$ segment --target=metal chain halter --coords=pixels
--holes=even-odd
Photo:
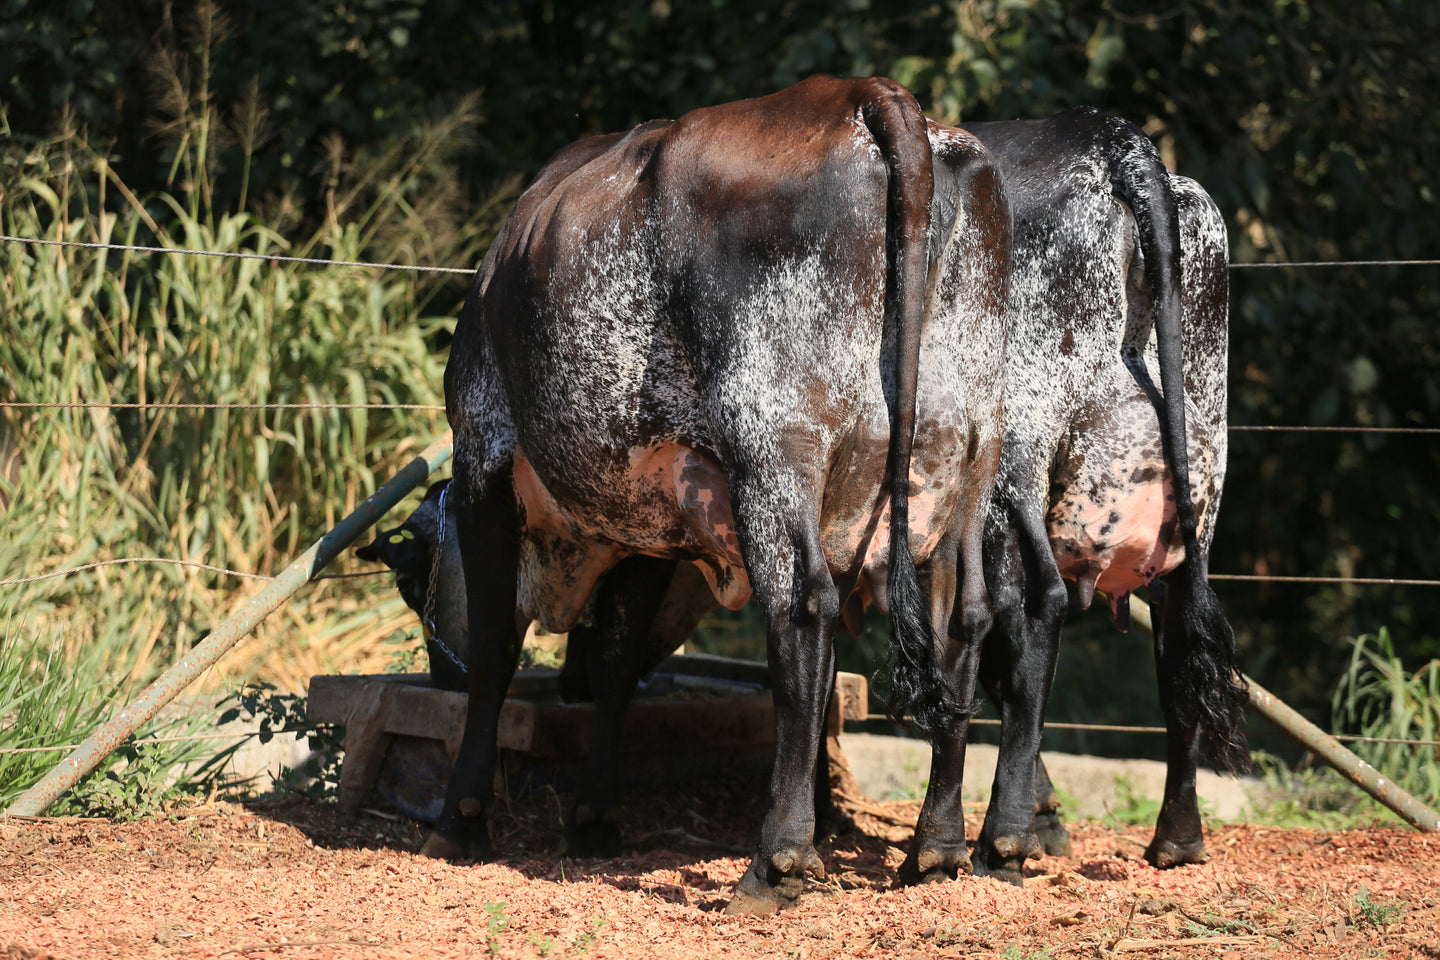
[[[448,483],[442,490],[438,504],[439,516],[437,541],[432,555],[424,611],[422,617],[422,624],[426,637],[464,677],[468,678],[468,670],[466,665],[453,649],[438,633],[435,627],[434,610],[440,568],[448,524],[446,506],[450,487]]]

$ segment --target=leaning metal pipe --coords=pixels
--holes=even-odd
[[[1440,832],[1440,815],[1342,745],[1332,737],[1252,679],[1242,674],[1252,707],[1371,796],[1418,829],[1425,832]],[[1131,622],[1154,636],[1150,607],[1145,602],[1132,595],[1130,601]]]
[[[316,574],[450,457],[452,449],[452,434],[448,430],[287,567],[120,712],[104,724],[9,807],[4,816],[38,816],[135,731],[190,684],[257,625],[306,584]]]

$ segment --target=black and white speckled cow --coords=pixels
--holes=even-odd
[[[1085,107],[1042,120],[964,125],[992,151],[1003,172],[1015,224],[1005,395],[1005,449],[987,533],[986,573],[995,607],[996,629],[986,643],[980,679],[1002,705],[1002,758],[1036,755],[1067,601],[1065,579],[1075,582],[1083,605],[1101,590],[1122,629],[1128,622],[1128,596],[1141,585],[1159,594],[1155,653],[1169,740],[1167,784],[1155,835],[1145,857],[1159,867],[1205,859],[1195,792],[1195,768],[1202,735],[1217,766],[1237,770],[1248,762],[1237,726],[1246,695],[1234,680],[1234,635],[1207,580],[1207,556],[1225,472],[1228,281],[1226,228],[1212,200],[1194,181],[1168,173],[1150,141],[1131,123]],[[1035,771],[1029,762],[1000,763],[973,869],[1018,882],[1023,859],[1039,850],[1034,828]],[[958,778],[964,744],[937,744],[930,789]],[[963,826],[953,816],[954,844],[963,849]]]
[[[992,620],[981,568],[985,513],[1000,455],[1000,398],[1010,224],[997,173],[972,136],[951,130],[936,143],[945,176],[935,177],[925,122],[912,96],[890,81],[812,78],[786,91],[578,142],[555,156],[525,193],[486,257],[458,324],[446,376],[447,408],[454,431],[457,528],[468,586],[471,651],[469,712],[464,743],[428,853],[447,856],[483,850],[494,766],[496,721],[519,651],[512,620],[517,608],[552,632],[571,628],[603,573],[618,600],[596,611],[603,631],[643,635],[679,562],[693,561],[720,602],[736,608],[753,592],[766,617],[778,732],[770,805],[756,853],[731,902],[731,910],[763,914],[791,902],[820,861],[813,850],[815,765],[834,668],[831,632],[837,618],[869,596],[888,605],[896,635],[895,704],[935,731],[961,723],[970,692],[954,686],[953,645],[937,645],[930,624],[951,625],[964,636],[981,637]],[[630,657],[588,673],[597,705],[596,754],[609,750],[634,679]],[[575,815],[603,830],[610,797],[593,784]]]

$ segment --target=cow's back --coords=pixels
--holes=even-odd
[[[583,141],[556,157],[525,194],[488,255],[455,338],[468,354],[447,395],[458,443],[475,442],[494,463],[511,450],[524,518],[521,601],[549,629],[564,629],[578,613],[594,577],[627,552],[701,560],[721,601],[738,606],[748,593],[730,501],[735,478],[770,477],[771,496],[823,487],[827,525],[856,533],[826,540],[827,557],[837,571],[855,567],[880,517],[889,420],[882,348],[886,302],[887,168],[874,139],[855,107],[836,112],[833,94],[848,82],[821,77],[771,97],[696,111],[674,122],[647,124],[623,136]],[[947,351],[923,360],[958,369],[956,319],[945,314]],[[942,502],[924,520],[944,524],[949,506]]]

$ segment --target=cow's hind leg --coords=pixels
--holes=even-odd
[[[987,445],[966,473],[986,480],[971,489],[957,511],[955,533],[940,544],[925,569],[931,596],[931,623],[948,625],[948,641],[939,657],[940,680],[945,686],[947,699],[957,708],[944,718],[945,727],[932,732],[932,759],[930,780],[909,855],[898,872],[901,883],[952,879],[973,869],[965,835],[962,789],[970,719],[976,711],[975,688],[982,647],[993,624],[993,612],[984,574],[985,537],[990,484],[998,466],[1000,444]]]
[[[1035,777],[1035,831],[1045,853],[1051,856],[1070,857],[1073,853],[1073,845],[1070,837],[1060,818],[1060,799],[1042,759],[1037,755]]]
[[[776,754],[770,784],[770,803],[758,847],[727,908],[727,913],[765,915],[795,904],[803,888],[806,875],[823,874],[823,866],[814,848],[816,764],[824,734],[824,716],[834,675],[833,626],[839,611],[838,592],[823,556],[815,517],[792,518],[791,534],[766,543],[762,531],[784,529],[779,523],[745,522],[737,509],[743,544],[754,543],[754,549],[742,548],[757,601],[766,615],[768,628],[768,657],[775,708]]]
[[[1185,660],[1183,611],[1185,580],[1178,570],[1150,587],[1152,599],[1159,599],[1160,617],[1155,621],[1154,646],[1161,703],[1167,730],[1167,766],[1164,793],[1154,835],[1144,854],[1146,861],[1159,868],[1208,861],[1196,791],[1196,777],[1201,736],[1198,724],[1186,718],[1182,705]]]
[[[950,880],[972,869],[965,833],[962,793],[969,721],[974,709],[958,709],[947,720],[947,728],[933,732],[929,782],[908,855],[898,870],[897,881],[904,884]],[[926,568],[931,597],[932,623],[949,625],[949,640],[938,660],[950,701],[960,705],[972,704],[982,636],[970,637],[965,613],[964,576],[957,576],[958,552],[956,543],[948,539],[940,544]],[[957,585],[960,585],[960,613],[954,616]],[[983,582],[977,572],[972,581],[978,581],[983,594]],[[984,600],[985,614],[989,614],[988,600]]]
[[[1066,589],[1053,560],[1041,517],[1020,510],[1012,523],[997,525],[987,558],[998,627],[986,643],[980,667],[982,683],[999,691],[1001,739],[990,803],[975,851],[974,872],[1019,884],[1024,861],[1040,853],[1041,845],[1035,831],[1035,774],[1046,705],[1052,684],[1061,628],[1068,604]]]
[[[514,629],[519,545],[519,523],[511,475],[508,469],[477,481],[471,481],[465,460],[457,458],[453,493],[457,498],[455,514],[467,586],[470,641],[468,656],[468,705],[463,738],[440,816],[422,848],[422,854],[442,858],[481,857],[490,852],[484,813],[493,805],[499,716],[506,692],[517,667],[523,637]]]
[[[593,625],[582,628],[583,667],[595,705],[594,733],[588,774],[578,794],[576,807],[566,829],[568,852],[580,856],[614,856],[621,851],[621,837],[612,817],[617,798],[617,746],[622,721],[642,676],[679,644],[667,635],[659,638],[651,629],[676,569],[676,561],[636,555],[621,561],[601,582],[595,599]]]
[[[1073,850],[1071,839],[1059,816],[1060,799],[1042,759],[1037,754],[1035,772],[1035,832],[1045,853],[1051,856],[1072,856]],[[998,678],[992,676],[986,677],[989,682],[985,689],[988,697],[999,709],[1001,694]]]

